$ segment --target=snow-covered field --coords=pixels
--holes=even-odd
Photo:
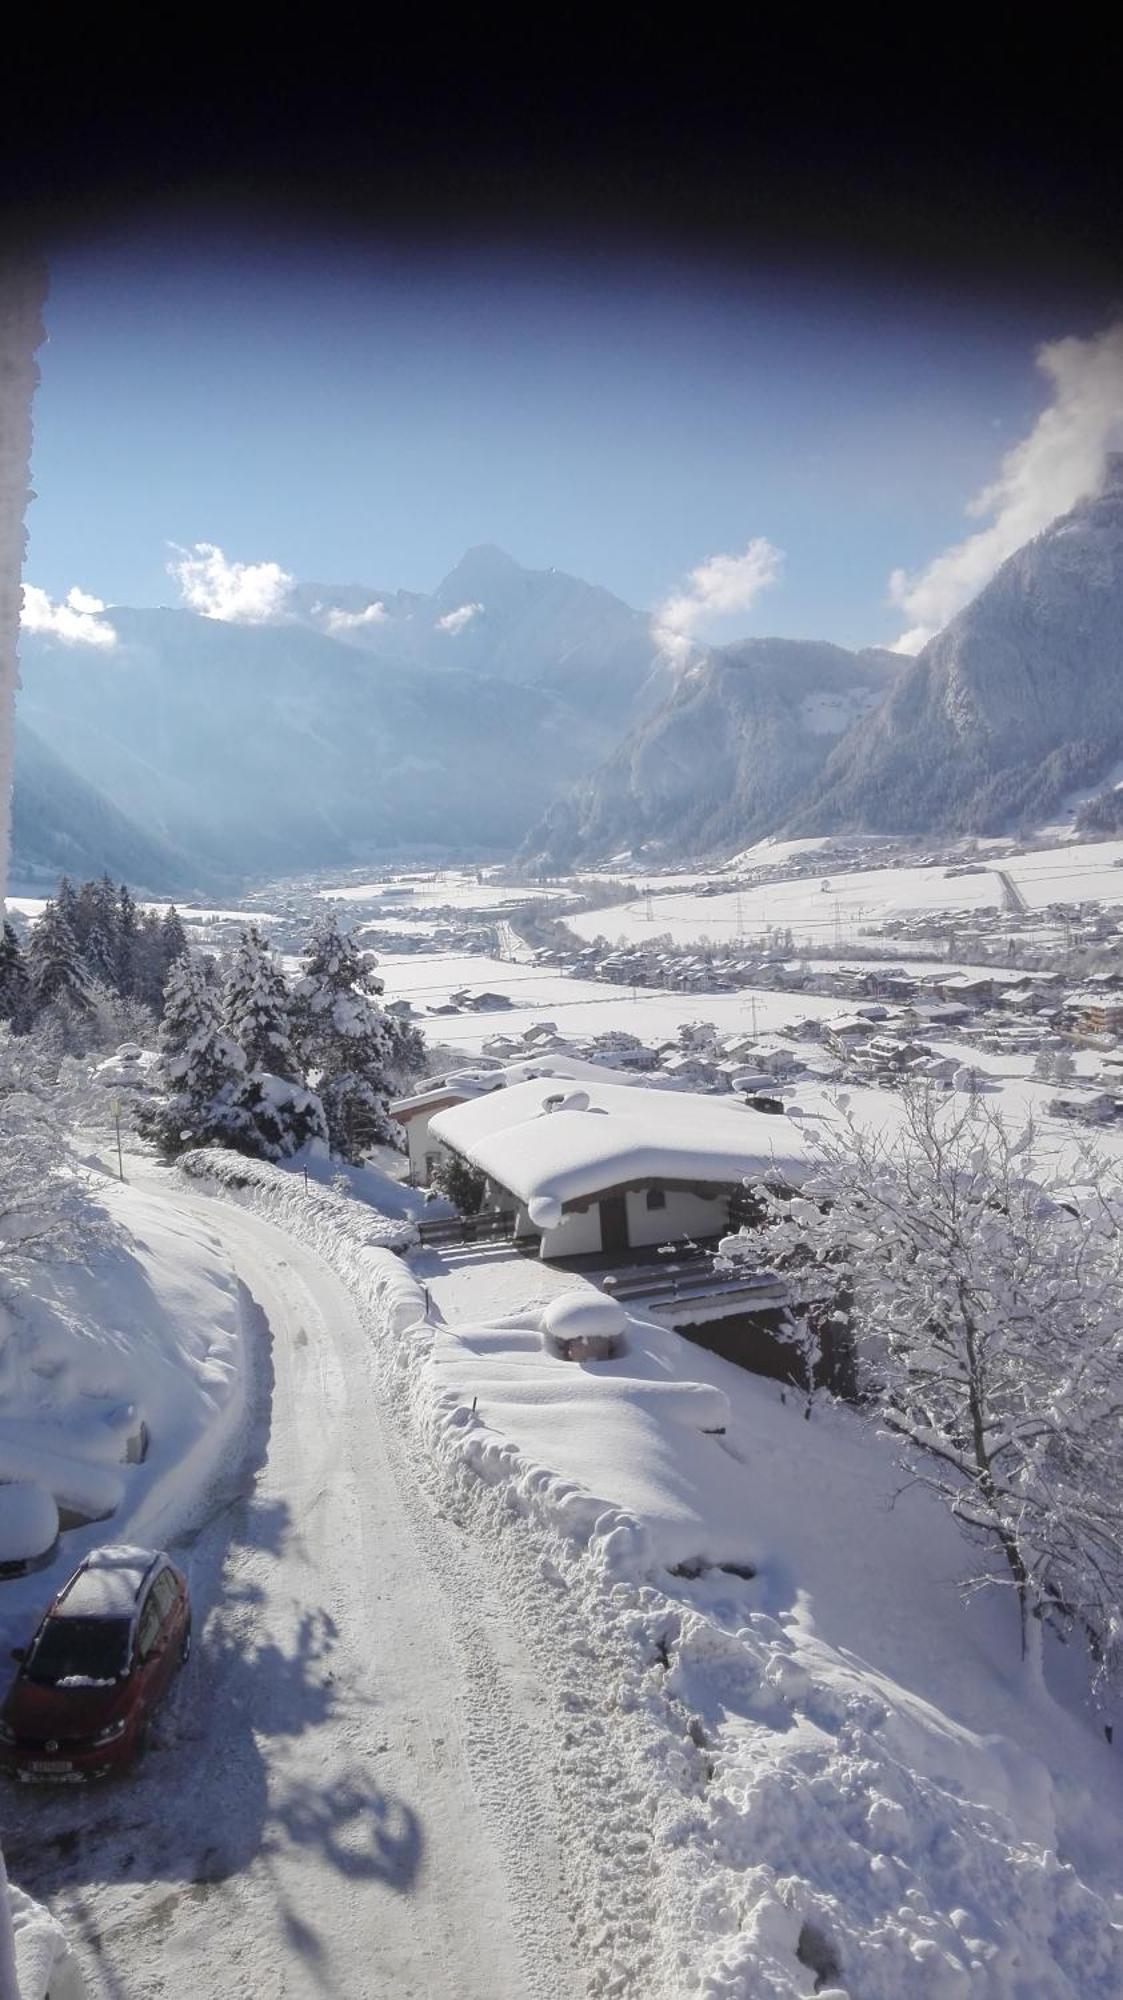
[[[466,913],[491,911],[512,903],[524,903],[530,898],[566,894],[565,888],[522,885],[506,885],[478,879],[475,871],[440,871],[432,876],[376,878],[362,883],[349,882],[320,888],[318,895],[325,901],[364,904],[387,898],[415,908],[449,907]]]
[[[579,914],[567,921],[580,937],[639,942],[667,932],[675,944],[688,945],[708,937],[720,943],[760,935],[770,926],[790,927],[798,944],[854,943],[862,928],[908,912],[973,911],[1003,902],[1001,884],[992,869],[980,875],[948,876],[943,867],[898,867],[832,874],[827,858],[821,876],[785,880],[712,896],[670,894]],[[1001,864],[1031,909],[1044,911],[1051,902],[1123,901],[1123,870],[1113,865],[1123,858],[1123,840],[1057,848],[1012,857]]]
[[[520,1035],[546,1020],[554,1020],[563,1036],[584,1037],[619,1029],[650,1041],[674,1038],[682,1021],[709,1019],[723,1031],[776,1028],[796,1012],[827,1017],[840,1011],[839,1000],[759,990],[752,994],[686,995],[580,979],[554,971],[477,956],[413,954],[381,957],[378,968],[388,999],[408,998],[420,1009],[443,1004],[457,987],[484,988],[511,995],[511,1009],[443,1016],[424,1023],[431,1040],[476,1053],[496,1033]]]

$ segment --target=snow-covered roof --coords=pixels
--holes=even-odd
[[[795,1124],[728,1098],[652,1089],[636,1082],[625,1085],[596,1082],[566,1095],[540,1078],[439,1113],[432,1121],[431,1131],[523,1202],[558,1204],[590,1197],[605,1189],[650,1179],[725,1184],[774,1173],[789,1181],[801,1176],[810,1158],[807,1142]]]
[[[131,1618],[137,1596],[145,1577],[159,1558],[157,1552],[127,1545],[110,1545],[94,1551],[63,1596],[58,1606],[56,1616]]]

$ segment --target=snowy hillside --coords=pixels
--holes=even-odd
[[[820,771],[839,735],[881,696],[900,663],[893,656],[872,651],[855,654],[824,643],[761,639],[721,648],[676,680],[655,712],[628,735],[605,765],[556,804],[528,838],[524,852],[562,864],[652,842],[672,852],[695,852],[731,846],[773,831]]]
[[[528,570],[499,548],[485,544],[469,550],[430,596],[414,592],[380,591],[357,585],[300,585],[294,593],[294,608],[319,630],[381,656],[440,671],[453,670],[551,690],[568,703],[589,707],[607,723],[624,726],[649,677],[661,674],[648,618],[603,589],[554,569]]]
[[[377,656],[294,621],[240,626],[186,611],[117,609],[113,613],[116,646],[84,649],[38,633],[23,637],[23,714],[41,738],[87,782],[105,789],[154,842],[173,846],[189,857],[198,881],[216,886],[257,873],[366,858],[375,848],[511,846],[557,790],[590,765],[610,741],[603,727],[553,692],[456,670],[450,653],[442,669]]]
[[[60,873],[90,877],[106,872],[129,881],[138,889],[173,890],[192,881],[191,863],[156,836],[126,817],[97,784],[78,775],[30,728],[17,719],[12,824],[11,882],[25,889],[41,881],[52,891]]]
[[[793,831],[808,832],[851,827],[927,832],[942,828],[994,833],[1019,824],[1041,824],[1073,790],[1105,777],[1123,753],[1123,721],[1119,698],[1123,658],[1123,453],[1110,457],[1106,485],[1098,498],[1084,500],[1010,558],[969,606],[932,640],[904,673],[881,709],[856,728],[839,747],[808,802],[792,818]]]

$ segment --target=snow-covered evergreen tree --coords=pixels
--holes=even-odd
[[[820,1142],[821,1160],[795,1198],[756,1189],[769,1218],[765,1229],[742,1239],[763,1260],[787,1267],[802,1298],[830,1297],[853,1331],[862,1383],[915,1475],[938,1493],[967,1532],[996,1558],[976,1581],[1004,1581],[1018,1593],[1026,1651],[1036,1652],[1043,1620],[1082,1631],[1101,1666],[1123,1666],[1123,1500],[1118,1475],[1123,1439],[1123,1197],[1117,1171],[1088,1156],[1080,1170],[1061,1173],[1038,1156],[1033,1126],[1014,1139],[988,1107],[974,1113],[931,1091],[904,1092],[905,1127],[893,1140],[845,1121]]]
[[[168,969],[168,962],[165,955],[160,918],[153,911],[139,914],[132,952],[131,997],[158,1014],[161,1008],[163,991]]]
[[[223,1018],[227,1028],[244,1050],[248,1067],[291,1080],[300,1079],[300,1062],[292,1040],[292,999],[286,981],[258,930],[252,924],[243,930],[226,979],[223,998]]]
[[[271,1160],[290,1158],[312,1139],[328,1141],[327,1125],[320,1098],[303,1084],[300,1060],[292,1039],[293,1000],[286,982],[256,926],[244,928],[226,979],[222,999],[224,1025],[244,1051],[247,1073],[241,1100],[252,1130],[246,1141]]]
[[[30,1022],[30,988],[28,971],[16,932],[10,923],[5,921],[0,939],[0,1022],[5,1023],[16,1033],[21,1033]]]
[[[322,1100],[332,1151],[350,1161],[361,1161],[375,1145],[404,1146],[402,1131],[389,1114],[389,1098],[404,1085],[411,1060],[411,1040],[401,1032],[408,1026],[387,1015],[376,1002],[383,985],[348,933],[341,932],[334,914],[317,924],[294,991],[297,1040],[307,1078]]]
[[[236,1145],[245,1141],[250,1123],[242,1101],[247,1077],[244,1052],[222,1026],[217,989],[206,979],[200,960],[192,956],[176,960],[169,975],[159,1039],[161,1073],[167,1095],[145,1117],[143,1128],[169,1157],[187,1148],[214,1143]]]
[[[117,951],[117,988],[124,997],[132,994],[136,972],[136,952],[140,923],[136,904],[127,886],[122,883],[117,899],[116,943]]]
[[[32,931],[27,953],[27,966],[30,982],[32,1006],[37,1015],[61,999],[78,1012],[87,1011],[90,1003],[90,981],[71,927],[57,902],[49,901]]]
[[[319,1096],[296,1080],[256,1070],[245,1078],[238,1100],[246,1122],[239,1135],[227,1141],[239,1149],[278,1162],[293,1158],[311,1141],[329,1142],[326,1116]]]
[[[173,904],[168,907],[161,921],[161,938],[166,969],[170,969],[173,962],[187,953],[189,948],[186,932],[176,906]]]

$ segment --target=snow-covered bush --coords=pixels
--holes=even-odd
[[[430,1172],[429,1185],[435,1193],[446,1197],[462,1216],[476,1215],[483,1206],[486,1190],[486,1177],[476,1169],[461,1155],[442,1150],[436,1158]]]
[[[102,1226],[102,1219],[90,1199],[85,1181],[71,1166],[49,1094],[11,1089],[0,1096],[0,1270],[9,1273],[31,1257],[75,1255]]]
[[[323,1107],[318,1096],[298,1082],[286,1077],[255,1070],[244,1082],[237,1102],[247,1121],[242,1131],[227,1142],[251,1154],[276,1162],[291,1158],[312,1140],[327,1141],[327,1128]]]

